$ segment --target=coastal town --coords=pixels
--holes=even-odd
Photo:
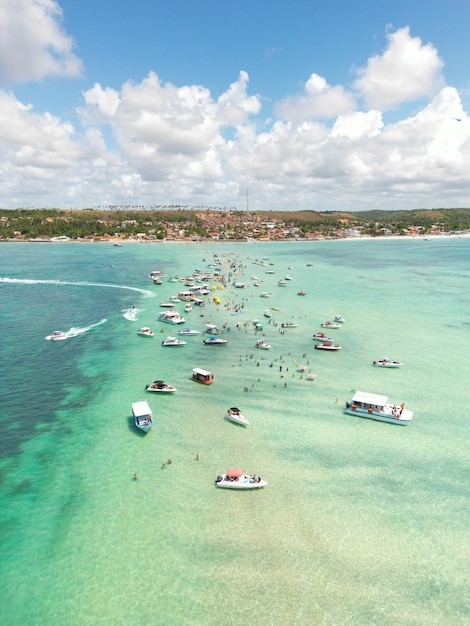
[[[410,236],[425,237],[468,234],[470,230],[470,209],[446,209],[387,211],[367,211],[354,213],[305,211],[258,211],[254,212],[210,207],[162,207],[146,209],[141,207],[111,207],[95,209],[0,209],[0,241],[59,241],[68,240],[106,242],[138,241],[145,242],[180,241],[292,241],[370,237]]]

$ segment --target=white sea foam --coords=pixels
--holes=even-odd
[[[74,338],[85,333],[98,326],[107,322],[106,317],[98,322],[85,327],[71,327],[68,331],[64,331],[64,339]],[[54,335],[50,335],[45,337],[46,340],[53,340]]]
[[[149,290],[125,285],[120,285],[104,283],[99,283],[80,281],[73,282],[71,281],[64,281],[52,279],[20,279],[4,277],[0,281],[12,284],[33,284],[56,285],[87,286],[89,287],[112,288],[129,290],[137,292],[147,297],[154,297],[156,294]]]

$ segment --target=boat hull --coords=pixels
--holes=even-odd
[[[359,408],[354,409],[351,407],[344,409],[346,414],[352,415],[377,421],[391,423],[403,426],[410,424],[412,417],[412,412],[407,410],[403,411],[401,416],[397,417],[387,413],[379,411],[375,411],[369,412],[368,410]]]

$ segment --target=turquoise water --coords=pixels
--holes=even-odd
[[[430,240],[375,240],[268,244],[169,244],[112,246],[104,244],[4,244],[0,246],[1,301],[0,512],[0,623],[6,625],[365,625],[463,625],[470,621],[468,400],[470,312],[470,238]],[[210,263],[215,253],[229,272],[229,258],[239,265],[237,276],[248,288],[216,290],[222,301],[187,313],[188,326],[203,329],[205,321],[229,326],[227,347],[203,347],[201,336],[188,337],[185,348],[162,348],[160,340],[178,329],[156,322],[160,302],[185,287],[179,282],[154,286],[147,276],[155,268],[183,276]],[[414,410],[414,422],[406,428],[346,416],[341,409],[356,389],[384,394]],[[261,475],[270,484],[262,491],[235,493],[214,488],[215,477],[232,465]],[[329,332],[344,348],[338,353],[315,352],[311,335],[337,313],[347,318],[343,328]],[[130,403],[146,399],[154,410],[154,427],[145,437],[133,427]],[[159,378],[178,387],[172,397],[145,393],[144,385]],[[246,430],[222,419],[227,407],[237,405],[251,422]],[[262,320],[271,351],[255,350],[254,318]],[[191,382],[192,367],[211,369],[216,381],[207,387]],[[370,363],[385,355],[406,363],[400,371],[375,368]],[[44,340],[52,331],[78,329],[80,334],[61,343]],[[304,364],[318,375],[314,383],[302,376],[295,364]],[[156,331],[153,339],[138,337],[136,330],[145,325]],[[300,327],[281,332],[282,321],[295,321]],[[262,314],[268,307],[276,307],[271,324]],[[276,284],[287,273],[293,278],[284,289]],[[269,299],[259,298],[261,290],[273,293]],[[254,288],[253,274],[264,283]],[[244,313],[232,314],[238,304]]]

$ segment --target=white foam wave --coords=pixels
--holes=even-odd
[[[98,322],[85,327],[73,327],[68,331],[64,331],[61,335],[60,339],[63,340],[79,336],[104,323],[107,322],[106,317]],[[52,340],[56,337],[53,334],[45,337],[46,340]]]
[[[137,315],[140,311],[141,310],[134,307],[130,308],[132,309],[127,309],[123,310],[123,317],[128,320],[131,321],[136,321],[137,317]]]
[[[92,287],[125,289],[137,292],[147,297],[155,297],[155,293],[149,290],[125,285],[121,285],[102,283],[97,283],[81,281],[74,282],[57,280],[27,279],[21,279],[2,277],[0,281],[12,284],[32,284],[55,285],[85,286]]]

